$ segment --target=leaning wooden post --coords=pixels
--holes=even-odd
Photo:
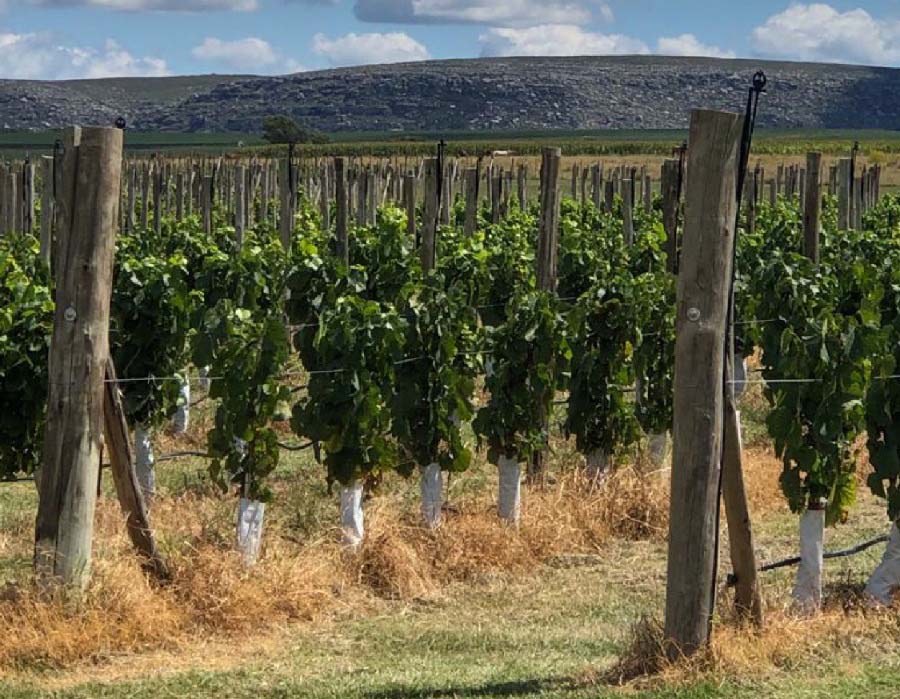
[[[34,566],[37,582],[49,589],[65,587],[76,593],[83,591],[90,578],[91,549],[103,426],[104,380],[107,370],[109,317],[115,238],[118,225],[123,132],[114,128],[87,128],[82,131],[76,127],[66,131],[60,234],[56,262],[56,308],[49,360],[50,380],[43,458],[40,478]]]
[[[674,416],[665,633],[669,657],[693,654],[708,643],[715,602],[715,574],[720,466],[722,454],[724,365],[736,207],[736,180],[741,121],[737,114],[702,110],[692,111],[686,185],[686,206],[677,298]]]
[[[557,287],[557,262],[560,208],[559,178],[560,174],[561,148],[544,148],[542,154],[540,204],[540,226],[536,262],[537,289],[548,292],[555,292]],[[530,482],[540,481],[544,473],[546,453],[543,449],[535,452],[528,466],[528,478]],[[540,418],[544,435],[549,432],[549,415],[542,411]]]
[[[679,160],[666,160],[663,164],[661,174],[662,213],[663,225],[667,238],[666,246],[667,258],[667,270],[671,273],[675,273],[677,266],[678,243],[677,236],[677,227],[679,204],[679,192],[678,188],[679,170]]]
[[[807,154],[806,180],[804,220],[804,254],[817,264],[819,260],[819,243],[821,200],[820,182],[821,166],[821,153],[812,152]]]
[[[167,566],[158,549],[151,525],[148,510],[135,468],[129,430],[123,406],[113,362],[111,358],[107,362],[103,404],[105,449],[109,456],[111,469],[119,503],[126,518],[126,528],[133,545],[144,560],[144,566],[158,578],[167,579],[170,574]]]
[[[427,274],[435,268],[436,234],[439,212],[440,196],[437,179],[438,163],[437,158],[426,158],[425,163],[424,198],[424,207],[422,231],[422,238],[420,248],[420,257],[423,274]]]

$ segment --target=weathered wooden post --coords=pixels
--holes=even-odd
[[[807,154],[806,178],[805,183],[806,187],[804,195],[805,199],[804,216],[804,254],[817,264],[819,260],[819,245],[821,198],[821,153],[812,152]]]
[[[478,203],[479,175],[477,167],[475,168],[470,168],[465,171],[465,186],[466,188],[464,232],[467,237],[475,234],[477,227],[477,213]]]
[[[345,158],[337,157],[334,162],[335,197],[336,199],[335,220],[336,254],[345,266],[349,265],[348,213],[348,195],[346,163]]]
[[[667,256],[667,270],[672,273],[676,272],[678,249],[677,227],[679,206],[679,160],[666,160],[663,164],[661,174],[661,188],[663,215],[663,225],[667,238],[666,248]]]
[[[55,217],[54,184],[54,176],[53,172],[54,160],[51,156],[43,156],[41,160],[42,168],[41,174],[43,183],[41,195],[40,255],[45,264],[50,265],[53,243],[53,225]]]
[[[176,173],[176,185],[175,189],[176,205],[176,221],[181,222],[184,216],[184,204],[185,182],[185,175],[181,172]]]
[[[91,549],[103,426],[104,380],[107,370],[109,317],[115,237],[118,228],[123,131],[113,128],[87,128],[82,131],[76,127],[65,132],[64,185],[59,201],[61,210],[56,273],[56,308],[49,360],[50,375],[46,430],[40,479],[34,565],[37,582],[49,590],[65,587],[77,594],[85,588],[90,578]]]
[[[417,237],[416,218],[416,179],[411,173],[403,176],[403,192],[404,202],[407,218],[407,234],[411,241],[416,241]]]
[[[23,179],[23,230],[29,234],[33,233],[35,214],[35,186],[34,182],[35,176],[35,168],[34,163],[29,160],[24,164]]]
[[[426,274],[434,269],[436,261],[435,257],[436,243],[436,234],[439,212],[440,194],[438,190],[438,158],[425,158],[424,194],[424,206],[421,243],[420,248],[420,259],[423,273]]]
[[[687,170],[685,218],[677,298],[673,461],[672,465],[665,635],[669,657],[693,654],[708,642],[715,597],[715,572],[720,468],[723,444],[724,363],[737,203],[736,192],[737,163],[742,120],[736,114],[700,110],[692,112]]]
[[[202,176],[201,191],[201,199],[200,203],[202,212],[203,228],[206,235],[210,235],[212,231],[212,214],[214,187],[213,177],[209,175]]]
[[[633,217],[634,195],[634,180],[629,178],[622,181],[622,202],[623,224],[623,231],[624,241],[626,246],[631,246],[634,241],[634,226]]]
[[[561,148],[544,148],[542,152],[540,227],[536,260],[537,288],[543,291],[555,292],[557,285],[557,265],[560,207],[559,178],[560,174]],[[546,454],[544,450],[535,452],[528,466],[528,480],[533,483],[541,481],[545,468]],[[549,431],[549,414],[542,411],[541,417],[542,429],[546,435]]]
[[[838,211],[838,226],[839,230],[848,230],[851,225],[851,159],[847,158],[843,158],[838,160],[837,181]]]
[[[234,186],[234,198],[235,206],[234,219],[235,237],[239,248],[243,246],[245,229],[245,193],[244,189],[246,180],[244,166],[238,166],[235,171]]]

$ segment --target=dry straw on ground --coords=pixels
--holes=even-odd
[[[256,567],[246,570],[232,547],[232,500],[195,496],[159,499],[153,506],[153,520],[174,572],[170,585],[158,587],[143,575],[123,534],[120,511],[112,500],[102,501],[98,514],[93,581],[84,601],[76,608],[38,598],[25,581],[0,598],[0,624],[17,632],[0,636],[0,669],[11,670],[64,667],[83,661],[99,661],[123,654],[184,647],[200,638],[223,637],[286,623],[307,622],[377,607],[384,600],[416,600],[440,595],[445,586],[460,581],[475,583],[498,574],[529,575],[552,556],[597,552],[610,537],[659,538],[665,534],[667,512],[665,478],[644,479],[624,468],[601,488],[592,488],[575,474],[564,475],[555,485],[525,490],[522,525],[516,530],[499,524],[488,492],[455,503],[436,532],[420,527],[416,513],[403,508],[398,496],[387,494],[367,502],[367,540],[359,552],[342,551],[337,530],[323,530],[318,539],[300,542],[275,524],[266,529],[264,557]]]

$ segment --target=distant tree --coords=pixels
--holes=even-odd
[[[263,124],[263,138],[268,142],[274,144],[299,143],[319,143],[326,142],[327,138],[324,134],[313,129],[303,127],[288,116],[276,115],[265,118]]]

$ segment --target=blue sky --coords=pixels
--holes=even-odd
[[[275,74],[356,64],[477,56],[617,54],[645,53],[809,60],[900,66],[900,0],[872,0],[865,2],[798,3],[785,0],[517,0],[0,0],[0,78],[62,78],[228,72]]]

